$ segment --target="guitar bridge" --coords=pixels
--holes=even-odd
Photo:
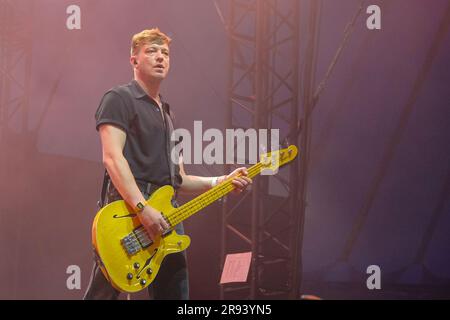
[[[122,239],[121,238],[121,243],[124,248],[129,255],[133,255],[140,251],[142,249],[141,245],[135,235],[134,232],[132,232]]]
[[[141,250],[146,248],[152,245],[153,243],[152,241],[147,234],[143,226],[140,226],[134,230],[129,234],[122,239],[121,238],[121,242],[123,246],[129,255],[133,255]]]

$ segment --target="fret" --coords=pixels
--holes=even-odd
[[[197,212],[203,209],[211,204],[217,200],[223,197],[233,190],[234,188],[232,183],[233,177],[228,179],[216,186],[199,196],[188,202],[174,211],[168,214],[167,218],[172,226],[174,226],[188,218]],[[261,173],[262,162],[259,162],[253,166],[248,169],[248,177],[252,178]]]

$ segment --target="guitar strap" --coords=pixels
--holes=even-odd
[[[110,179],[106,169],[105,168],[104,175],[102,188],[100,200],[97,203],[98,207],[101,208],[105,205],[105,199],[108,186]]]
[[[172,149],[173,151],[175,147],[175,142],[171,138],[174,131],[174,126],[172,120],[172,118],[170,112],[170,108],[169,104],[165,103],[163,105],[163,113],[167,127],[168,130],[166,130],[167,136],[167,142],[166,140],[167,146],[167,158],[169,162],[170,175],[171,183],[172,186],[175,186],[175,163],[172,161],[171,156]],[[176,153],[177,160],[179,155],[177,154]]]

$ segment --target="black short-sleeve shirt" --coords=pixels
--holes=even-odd
[[[179,166],[175,164],[174,179],[173,184],[170,173],[170,161],[169,125],[165,122],[160,109],[156,102],[146,94],[137,81],[133,80],[125,85],[117,86],[106,92],[102,99],[95,115],[97,131],[102,124],[111,124],[123,130],[126,134],[126,140],[123,153],[129,164],[133,175],[138,182],[149,182],[160,186],[167,185],[173,185],[176,189],[181,185],[182,179],[179,173]],[[163,110],[170,116],[169,105],[163,101]]]

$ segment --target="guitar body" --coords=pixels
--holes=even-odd
[[[127,292],[137,292],[148,286],[155,278],[166,255],[183,251],[190,245],[190,238],[185,235],[180,235],[172,230],[159,237],[152,242],[143,228],[137,215],[122,199],[111,203],[101,209],[97,214],[94,220],[92,230],[92,239],[99,265],[104,275],[117,290]],[[171,200],[174,194],[174,189],[170,186],[164,186],[155,191],[146,203],[164,214],[177,210],[171,205]]]

